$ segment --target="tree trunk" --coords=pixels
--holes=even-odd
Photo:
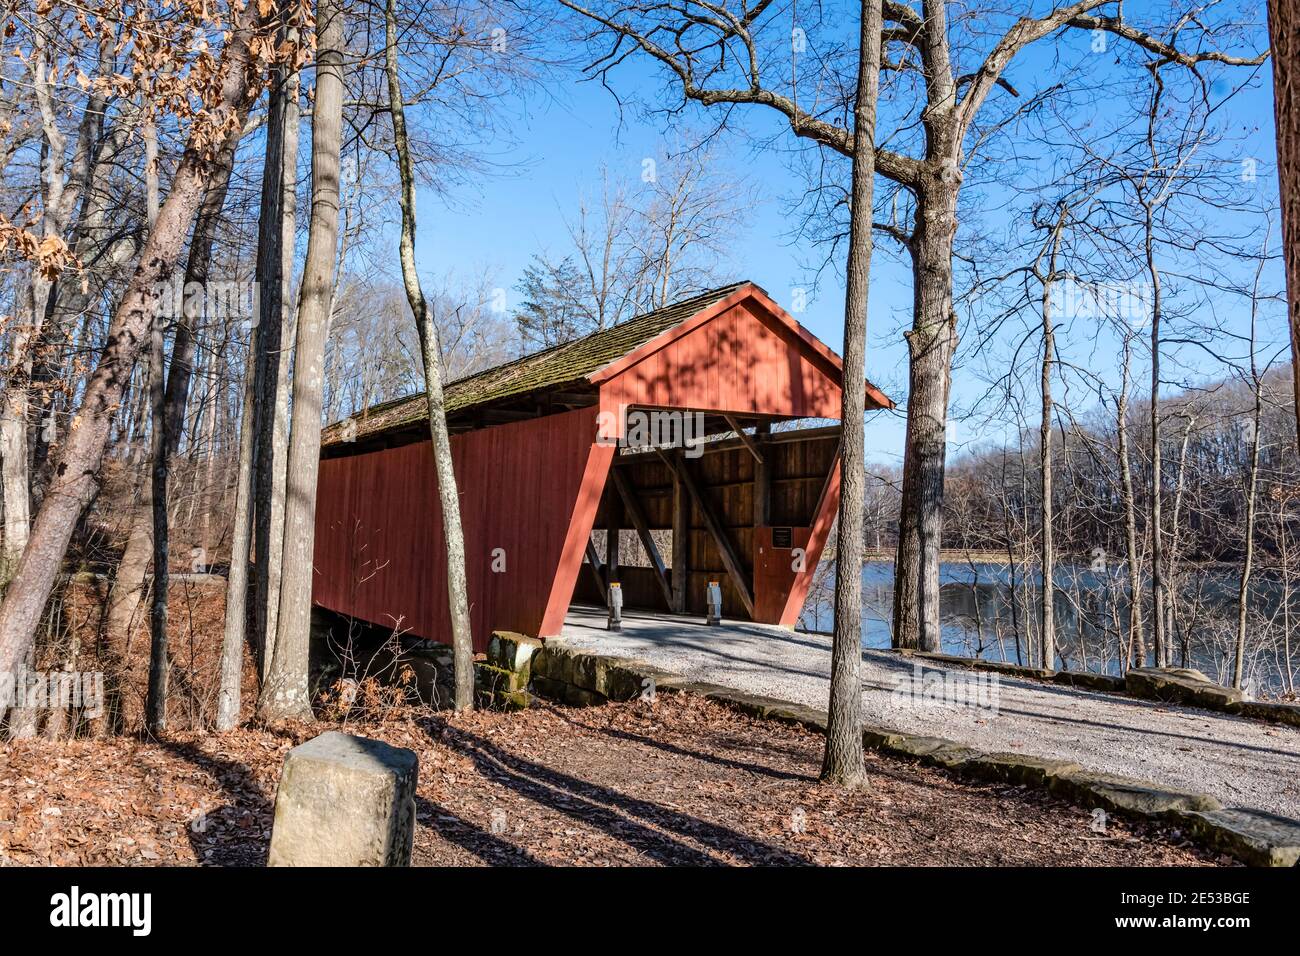
[[[402,216],[400,259],[405,289],[419,335],[428,403],[428,413],[445,541],[448,602],[451,621],[454,676],[454,706],[457,711],[472,710],[474,686],[472,636],[465,563],[465,550],[459,500],[445,411],[438,332],[416,271],[415,252],[416,215],[414,174],[406,128],[397,54],[396,0],[386,0],[386,65],[390,110],[402,187],[400,197]]]
[[[77,520],[98,490],[98,476],[113,420],[156,307],[157,291],[170,275],[215,167],[193,135],[172,179],[171,189],[111,322],[106,343],[54,465],[50,492],[43,500],[32,527],[32,535],[0,608],[0,672],[15,670],[32,645],[39,620],[51,592]],[[249,57],[250,26],[241,20],[228,38],[219,63],[224,70],[220,96],[210,112],[230,114],[235,124],[242,126],[248,109],[254,68]]]
[[[1129,368],[1131,345],[1126,337],[1124,347],[1121,387],[1117,404],[1117,446],[1125,519],[1126,563],[1128,572],[1130,597],[1128,646],[1126,666],[1134,666],[1135,657],[1138,666],[1144,666],[1146,656],[1141,607],[1143,590],[1140,579],[1140,568],[1137,547],[1137,531],[1136,508],[1129,454],[1128,431],[1128,406]]]
[[[1279,190],[1281,204],[1283,237],[1283,255],[1287,282],[1289,323],[1292,353],[1293,397],[1297,428],[1297,442],[1300,447],[1300,14],[1293,0],[1268,0],[1268,25],[1271,42],[1275,100],[1275,123],[1277,142]]]
[[[229,732],[237,726],[240,714],[242,689],[241,674],[246,637],[249,560],[253,521],[252,508],[252,462],[254,454],[255,389],[254,344],[250,340],[247,359],[240,424],[239,453],[235,485],[236,495],[232,540],[232,555],[227,584],[224,630],[221,656],[216,725],[218,732]]]
[[[258,233],[257,276],[259,287],[259,311],[254,362],[256,369],[253,478],[255,573],[254,624],[263,680],[269,671],[278,627],[287,472],[289,359],[295,329],[285,314],[291,297],[295,232],[296,173],[299,135],[299,72],[276,68],[271,92]],[[296,40],[296,28],[288,27],[283,36]]]
[[[176,330],[170,366],[164,383],[163,327],[161,317],[155,317],[152,346],[151,398],[153,429],[151,444],[151,507],[154,575],[150,616],[151,651],[146,715],[148,733],[158,737],[166,728],[166,701],[170,669],[167,628],[169,591],[169,483],[171,457],[177,452],[183,433],[194,364],[196,331],[207,296],[212,247],[224,204],[242,128],[228,134],[216,158],[214,177],[205,194],[193,229],[183,283],[182,311]],[[189,290],[203,288],[203,294],[196,302]]]
[[[1250,335],[1250,368],[1253,402],[1250,436],[1251,451],[1247,479],[1244,554],[1239,586],[1237,629],[1233,673],[1233,687],[1240,690],[1243,686],[1250,583],[1253,567],[1257,505],[1257,492],[1260,463],[1261,427],[1263,410],[1263,383],[1256,356],[1260,280],[1263,272],[1265,256],[1261,254],[1252,292]],[[1288,655],[1287,668],[1291,664]]]
[[[10,383],[6,388],[0,420],[0,483],[3,487],[3,551],[0,555],[0,586],[4,585],[16,569],[29,539],[30,515],[30,498],[28,468],[28,391],[25,383],[17,384]],[[14,336],[14,352],[25,351],[25,346],[20,340],[27,337],[25,333],[16,332]]]
[[[1174,643],[1181,631],[1184,635],[1179,643],[1181,658],[1180,667],[1190,667],[1188,642],[1179,625],[1176,610],[1176,596],[1179,586],[1179,577],[1173,570],[1179,563],[1180,520],[1187,476],[1186,464],[1190,440],[1190,433],[1195,423],[1195,416],[1187,415],[1181,439],[1173,501],[1167,559],[1171,572],[1166,584],[1165,633],[1169,646],[1166,657],[1166,664],[1172,664]]]
[[[166,701],[169,678],[167,619],[167,603],[169,588],[169,552],[167,492],[168,451],[166,443],[164,361],[164,319],[158,314],[153,321],[151,349],[152,355],[150,389],[152,420],[150,482],[154,572],[150,613],[150,651],[146,713],[146,731],[155,738],[166,730]]]
[[[1052,369],[1055,353],[1055,336],[1051,305],[1051,286],[1057,275],[1057,262],[1062,234],[1068,213],[1068,207],[1064,203],[1050,239],[1050,252],[1042,287],[1041,308],[1043,348],[1041,368],[1040,469],[1040,526],[1042,579],[1040,596],[1041,668],[1055,670],[1056,654],[1054,563],[1055,559],[1053,532],[1054,508],[1053,494],[1052,421],[1054,408],[1052,390]]]
[[[1249,591],[1253,567],[1260,449],[1260,431],[1262,415],[1262,387],[1257,374],[1253,380],[1254,400],[1251,435],[1251,451],[1247,476],[1244,554],[1239,582],[1237,627],[1232,678],[1234,688],[1241,689],[1243,685],[1245,648],[1247,632]],[[1254,342],[1252,337],[1252,366],[1254,363]]]
[[[29,322],[19,324],[13,333],[11,343],[10,377],[5,383],[5,392],[0,413],[0,478],[4,508],[3,546],[0,550],[0,586],[15,574],[31,535],[30,414],[30,382],[34,366],[34,346],[41,339],[54,283],[33,264],[29,270],[28,289]],[[43,138],[42,239],[62,240],[75,203],[89,175],[92,140],[97,118],[93,112],[102,101],[92,95],[82,116],[75,153],[70,169],[65,166],[66,137],[58,125],[55,92],[57,65],[52,69],[47,50],[56,27],[38,10],[32,29],[31,90],[40,119]]]
[[[937,652],[941,647],[939,611],[939,566],[947,434],[947,415],[952,359],[957,343],[956,318],[952,305],[952,244],[956,226],[956,182],[944,181],[958,174],[943,177],[934,175],[918,190],[918,225],[913,241],[914,326],[907,334],[910,354],[907,423],[898,544],[895,569],[894,646]]]
[[[1161,288],[1161,276],[1155,260],[1153,212],[1149,204],[1146,209],[1145,230],[1145,252],[1148,275],[1152,285],[1152,304],[1150,346],[1152,358],[1150,407],[1151,477],[1150,519],[1152,546],[1152,568],[1153,648],[1156,667],[1165,667],[1168,659],[1163,609],[1165,600],[1163,525],[1163,461],[1161,439],[1160,402],[1160,360],[1162,311]]]
[[[835,614],[826,741],[821,780],[850,788],[866,785],[862,732],[862,691],[860,673],[862,650],[862,581],[865,487],[865,354],[872,247],[875,132],[881,50],[881,0],[861,0],[860,53],[855,100],[850,233],[848,253],[843,358],[841,427],[842,431],[841,488],[836,545]]]
[[[1043,352],[1041,371],[1040,474],[1040,500],[1041,576],[1040,609],[1041,657],[1039,666],[1047,670],[1054,670],[1056,661],[1056,637],[1054,615],[1054,559],[1053,522],[1054,518],[1052,444],[1053,397],[1051,387],[1051,370],[1055,349],[1053,321],[1051,316],[1050,281],[1044,283],[1041,304],[1042,318]]]
[[[277,629],[270,670],[259,698],[259,714],[268,721],[311,717],[308,678],[316,489],[319,463],[325,349],[331,305],[338,239],[343,80],[343,11],[337,0],[317,0],[317,76],[312,127],[312,204],[306,256],[299,298],[284,523],[284,541]]]

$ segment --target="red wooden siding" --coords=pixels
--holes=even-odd
[[[592,485],[602,486],[612,447],[594,446],[595,409],[581,410],[469,432],[452,438],[453,458],[461,497],[475,649],[484,649],[493,628],[542,634],[544,621],[553,621],[560,603],[566,606],[578,565],[574,562],[575,510],[593,516]],[[422,637],[448,641],[449,630],[440,511],[430,445],[426,442],[322,461],[318,491],[314,602],[326,608],[381,625],[400,627]],[[505,571],[492,571],[495,549],[504,557]],[[579,563],[583,538],[576,545]]]
[[[616,414],[620,406],[661,406],[710,411],[838,419],[841,409],[838,369],[806,346],[792,330],[751,298],[733,305],[685,335],[674,338],[601,384],[601,410]]]

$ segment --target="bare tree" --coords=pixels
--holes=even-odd
[[[276,638],[269,670],[259,698],[258,713],[264,720],[311,719],[308,681],[315,508],[319,458],[325,349],[334,285],[339,225],[344,55],[344,10],[338,0],[318,0],[316,15],[316,80],[312,127],[312,198],[308,243],[299,297],[287,470],[283,556]]]
[[[387,0],[385,21],[386,67],[396,156],[402,183],[400,198],[402,217],[400,256],[404,285],[419,335],[427,399],[432,451],[434,458],[446,552],[447,588],[453,648],[454,706],[457,711],[472,710],[474,686],[473,647],[460,508],[445,409],[438,330],[420,284],[415,261],[416,210],[414,173],[405,119],[405,111],[398,64],[396,0]]]
[[[1052,443],[1054,407],[1052,393],[1052,370],[1055,357],[1055,329],[1052,311],[1052,285],[1058,278],[1058,260],[1062,235],[1070,212],[1069,204],[1063,203],[1034,269],[1042,288],[1040,303],[1042,327],[1042,355],[1040,381],[1041,411],[1039,432],[1040,454],[1040,508],[1039,525],[1041,548],[1040,630],[1041,652],[1039,666],[1048,670],[1055,670],[1057,650],[1056,644],[1053,522],[1054,518]],[[1044,255],[1046,259],[1046,271],[1041,270]]]
[[[572,245],[561,258],[548,254],[535,255],[518,287],[524,299],[513,314],[527,347],[547,347],[615,324],[717,284],[729,259],[727,238],[749,201],[747,186],[717,173],[707,144],[681,149],[663,161],[649,160],[637,189],[630,188],[602,166],[598,196],[580,195],[577,214],[565,224]]]
[[[254,455],[252,463],[254,489],[251,500],[254,504],[253,547],[256,553],[254,612],[254,634],[264,680],[269,669],[276,639],[281,578],[287,472],[289,361],[294,332],[290,305],[295,243],[300,77],[296,62],[286,62],[273,68],[270,86],[258,232],[257,269],[259,315],[254,340]],[[300,40],[294,2],[280,3],[279,42],[292,47]]]
[[[1239,689],[1243,687],[1247,634],[1248,606],[1255,551],[1257,492],[1259,481],[1263,407],[1263,378],[1257,354],[1258,321],[1261,280],[1267,256],[1268,239],[1266,235],[1250,294],[1249,374],[1252,399],[1251,416],[1247,430],[1249,449],[1245,487],[1245,518],[1243,555],[1238,587],[1238,616],[1232,675],[1232,687]]]
[[[821,778],[848,787],[862,786],[865,781],[861,719],[862,698],[860,674],[864,513],[866,484],[865,439],[865,355],[872,244],[872,220],[875,167],[875,134],[881,51],[881,0],[863,0],[860,7],[859,63],[854,112],[854,142],[851,221],[846,291],[841,424],[842,430],[841,493],[836,540],[835,629],[832,650],[827,736]]]

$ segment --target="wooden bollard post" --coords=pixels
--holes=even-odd
[[[706,625],[720,625],[722,616],[722,599],[720,585],[717,581],[709,581],[706,588]]]

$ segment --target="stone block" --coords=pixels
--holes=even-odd
[[[1081,771],[1080,765],[1071,761],[1039,757],[1016,753],[1003,752],[999,753],[983,753],[965,762],[964,769],[975,777],[996,782],[1038,787],[1045,786],[1051,777]]]
[[[594,690],[608,699],[621,702],[632,701],[640,698],[646,686],[644,682],[648,676],[641,673],[634,663],[616,658],[598,658],[594,665]]]
[[[597,692],[596,663],[598,658],[593,655],[575,653],[570,655],[570,662],[568,666],[568,682],[586,691]]]
[[[1053,679],[1054,683],[1104,692],[1121,693],[1126,690],[1126,684],[1124,678],[1112,675],[1074,671],[1057,671]]]
[[[527,683],[527,678],[514,670],[510,670],[481,661],[474,661],[474,667],[475,685],[477,689],[490,694],[501,692],[508,692],[523,689]]]
[[[1231,808],[1198,812],[1189,812],[1182,815],[1193,835],[1202,844],[1230,855],[1248,865],[1266,867],[1294,867],[1300,864],[1300,821],[1252,809]]]
[[[527,668],[533,659],[545,646],[540,640],[517,633],[505,631],[497,631],[492,634],[487,651],[488,661],[495,666],[512,671],[521,671]]]
[[[1135,668],[1127,672],[1125,682],[1127,692],[1136,696],[1161,702],[1201,707],[1218,710],[1226,710],[1229,706],[1240,702],[1242,696],[1239,690],[1211,683],[1197,672],[1182,669]]]
[[[533,699],[527,690],[516,690],[518,691],[502,692],[498,693],[494,701],[494,705],[503,710],[524,710],[531,706]]]
[[[1277,702],[1249,701],[1241,701],[1228,707],[1230,713],[1249,718],[1300,727],[1300,705]]]
[[[415,821],[415,797],[418,780],[418,757],[413,751],[373,740],[330,731],[292,749],[286,757],[277,793],[268,866],[410,866]]]
[[[1222,809],[1221,803],[1209,794],[1169,790],[1155,783],[1110,774],[1080,771],[1060,774],[1048,778],[1048,790],[1086,807],[1101,807],[1108,810],[1133,813],[1146,816],[1163,816],[1191,810],[1205,811]]]
[[[884,733],[878,738],[877,749],[890,754],[915,758],[922,764],[949,769],[964,767],[967,762],[980,756],[980,752],[944,738],[895,733]],[[867,730],[864,734],[864,745],[873,746],[866,735],[871,732]]]
[[[904,735],[900,732],[888,728],[871,726],[865,726],[863,732],[864,746],[870,749],[887,751],[892,752],[901,741]]]
[[[943,747],[955,746],[954,742],[944,738],[899,733],[890,735],[888,739],[882,742],[880,749],[903,756],[922,757]]]

